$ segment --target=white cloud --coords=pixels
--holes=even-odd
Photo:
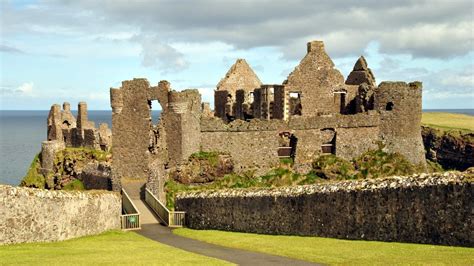
[[[202,102],[207,102],[213,105],[214,101],[214,89],[212,88],[197,88],[200,93],[202,98]]]
[[[142,47],[142,65],[146,67],[152,67],[156,66],[165,73],[173,70],[178,71],[187,68],[188,63],[185,59],[183,54],[169,44],[161,42],[158,37],[154,36],[151,37],[147,36],[138,36],[133,39],[137,39],[141,43]]]
[[[449,73],[449,72],[441,77],[440,82],[442,85],[458,87],[469,87],[474,94],[474,65],[469,65],[465,70],[461,72]]]
[[[35,97],[39,96],[35,93],[34,88],[34,83],[32,82],[26,82],[16,87],[10,86],[1,86],[0,89],[0,94],[3,96],[24,97]]]
[[[20,85],[16,90],[19,93],[24,96],[34,96],[34,90],[33,92],[34,83],[32,82],[28,82]]]
[[[99,4],[95,1],[89,0],[63,1],[51,0],[23,8],[15,8],[6,3],[3,21],[6,36],[17,33],[52,34],[68,36],[73,35],[99,35],[123,40],[128,38],[130,32],[137,33],[142,36],[155,36],[155,45],[143,45],[145,59],[144,64],[152,65],[160,59],[180,70],[186,62],[169,43],[185,42],[196,43],[223,42],[237,49],[274,46],[280,48],[285,54],[285,58],[297,59],[308,40],[315,38],[325,40],[329,51],[334,56],[359,55],[371,41],[379,42],[383,51],[390,54],[397,53],[406,53],[416,57],[447,58],[464,55],[473,50],[473,29],[472,0],[441,1],[411,0],[385,1],[374,0],[348,1],[337,0],[327,1],[295,0],[290,4],[284,0],[245,1],[196,0],[190,5],[179,1],[159,0],[134,1],[124,0],[104,1]],[[172,53],[173,60],[163,58],[164,54]]]

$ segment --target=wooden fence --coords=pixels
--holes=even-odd
[[[145,201],[165,224],[170,227],[183,227],[185,223],[185,212],[175,211],[169,211],[165,205],[161,202],[147,189],[145,191]]]
[[[136,206],[135,206],[130,198],[124,189],[122,189],[122,207],[121,224],[121,228],[124,230],[137,230],[141,228],[140,225],[140,214]]]

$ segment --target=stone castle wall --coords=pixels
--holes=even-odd
[[[143,79],[135,79],[130,81],[123,81],[121,89],[111,89],[111,104],[113,112],[112,118],[113,144],[113,174],[119,177],[135,178],[148,178],[148,170],[149,154],[146,153],[150,143],[150,136],[151,124],[150,107],[148,102],[149,98],[149,84],[147,80]]]
[[[462,173],[447,173],[405,177],[394,177],[383,179],[375,179],[269,189],[227,190],[180,193],[175,204],[177,210],[186,211],[186,226],[195,229],[210,229],[267,234],[298,235],[351,239],[404,242],[465,246],[474,247],[474,222],[473,211],[474,183],[472,177]]]
[[[377,113],[368,114],[342,115],[307,117],[295,117],[288,121],[275,119],[269,120],[261,120],[255,119],[248,121],[236,120],[228,124],[217,118],[203,118],[201,121],[200,148],[205,151],[222,151],[230,154],[235,164],[235,170],[240,173],[249,170],[255,170],[257,174],[263,174],[279,164],[277,152],[279,145],[279,133],[284,132],[290,132],[297,140],[295,159],[295,163],[308,166],[318,156],[322,154],[321,146],[325,141],[323,131],[328,128],[333,129],[336,135],[335,154],[340,157],[349,160],[369,150],[377,148],[376,142],[379,138],[379,117]]]
[[[101,191],[76,192],[68,191],[57,191],[0,185],[0,245],[30,242],[43,242],[58,241],[88,235],[98,234],[104,231],[114,229],[120,229],[121,201],[121,196],[117,193]]]
[[[421,107],[422,103],[422,97],[421,82],[415,82],[409,83],[401,82],[382,82],[377,89],[375,93],[375,109],[380,112],[380,138],[384,141],[386,148],[392,152],[397,152],[405,156],[411,163],[418,164],[425,164],[425,160],[423,144],[420,128],[422,111]]]

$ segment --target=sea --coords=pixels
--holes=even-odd
[[[41,142],[47,139],[47,118],[49,111],[45,110],[33,111],[20,111],[0,110],[0,184],[18,185],[26,173],[33,159],[41,150]],[[89,120],[94,121],[97,127],[101,123],[107,123],[111,129],[111,111],[88,110],[88,116]],[[474,109],[427,109],[423,112],[444,112],[465,114],[474,116]],[[159,116],[159,111],[155,111],[152,115],[155,124]],[[75,116],[75,111],[72,111]]]

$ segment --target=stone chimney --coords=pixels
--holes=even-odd
[[[79,102],[78,107],[77,124],[77,128],[82,131],[83,129],[88,127],[88,118],[87,107],[87,103],[83,102]]]
[[[321,41],[312,41],[307,43],[307,53],[314,51],[324,52],[324,43]]]

